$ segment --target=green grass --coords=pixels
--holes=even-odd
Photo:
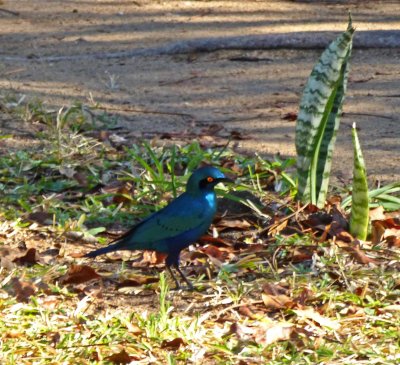
[[[29,282],[45,283],[46,273],[42,268],[19,269],[5,277],[1,284],[2,298],[0,302],[3,316],[0,322],[3,345],[3,363],[10,364],[67,362],[100,364],[106,357],[124,350],[136,359],[165,363],[172,360],[182,364],[197,358],[203,363],[215,363],[234,364],[239,360],[258,363],[277,364],[342,363],[346,358],[350,364],[378,363],[397,364],[400,356],[398,335],[400,316],[398,310],[384,311],[395,302],[400,290],[391,284],[400,278],[398,273],[356,266],[345,274],[339,270],[333,256],[331,264],[320,261],[321,271],[299,274],[285,272],[290,266],[279,266],[283,273],[271,275],[265,272],[257,280],[245,282],[243,277],[232,274],[227,281],[224,277],[210,284],[210,288],[203,292],[182,294],[169,290],[165,277],[161,274],[156,296],[156,304],[153,310],[137,308],[110,307],[95,311],[93,307],[102,306],[102,300],[77,294],[65,287],[53,285],[40,289],[25,303],[18,303],[9,293],[10,279],[18,277]],[[268,311],[260,305],[260,287],[266,282],[283,284],[293,300],[306,289],[312,293],[305,306],[322,312],[323,317],[341,324],[339,329],[333,330],[317,323],[311,319],[304,320],[289,308],[282,308],[277,311]],[[262,346],[254,338],[254,334],[262,335],[262,328],[267,323],[279,323],[283,321],[293,324],[295,329],[291,339]],[[251,305],[255,317],[249,318],[237,309],[246,303],[258,303]],[[166,343],[180,338],[181,347],[169,349]],[[239,335],[232,329],[233,322],[247,330]],[[364,297],[354,293],[355,289],[364,287],[369,285]],[[172,303],[183,301],[185,306],[178,309]],[[342,256],[340,265],[348,264],[348,258]],[[196,302],[197,310],[189,309],[192,302]]]
[[[9,257],[3,250],[10,247],[21,257],[25,246],[36,248],[42,260],[31,266],[14,264],[14,268],[0,268],[0,332],[1,344],[0,363],[6,364],[108,364],[111,356],[125,352],[133,363],[192,364],[398,364],[400,360],[400,313],[398,300],[400,292],[399,250],[383,242],[370,248],[368,254],[376,258],[377,264],[359,265],[349,251],[339,248],[331,239],[319,243],[316,231],[302,233],[297,222],[302,213],[294,214],[296,207],[292,202],[297,188],[290,172],[294,160],[266,161],[259,156],[251,157],[238,155],[228,148],[204,149],[196,142],[181,146],[158,147],[147,142],[118,148],[98,141],[85,132],[96,129],[97,123],[83,118],[93,114],[84,106],[63,110],[58,113],[48,113],[38,104],[24,106],[22,102],[15,105],[31,119],[43,120],[46,126],[38,137],[42,138],[39,146],[10,152],[0,157],[0,214],[1,218],[0,255]],[[216,247],[223,256],[215,260],[198,251],[195,256],[186,249],[182,261],[189,266],[183,268],[200,291],[186,292],[170,290],[171,278],[162,273],[162,267],[141,263],[136,256],[128,260],[103,259],[90,262],[75,255],[93,248],[93,241],[108,242],[110,231],[127,228],[141,218],[165,205],[183,190],[188,174],[202,162],[223,166],[227,163],[237,171],[237,186],[230,191],[221,188],[220,193],[233,199],[235,191],[249,191],[268,206],[268,210],[249,204],[251,217],[235,216],[227,219],[248,219],[251,224],[248,230],[234,230],[235,236],[221,236],[239,247],[227,246]],[[62,284],[62,278],[73,264],[85,264],[95,268],[102,278],[79,284]],[[297,227],[297,232],[278,231],[275,235],[267,235],[268,216],[274,212],[279,220],[292,213],[288,226]],[[159,282],[120,288],[124,280],[144,277],[159,277]],[[44,213],[47,220],[39,216],[40,225],[32,222],[32,213]],[[81,233],[81,239],[67,237],[71,231]],[[76,144],[66,143],[68,136],[74,136]],[[132,188],[122,189],[128,182]]]

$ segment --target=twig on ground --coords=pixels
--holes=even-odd
[[[7,9],[1,8],[0,7],[0,12],[4,12],[15,16],[19,16],[21,14],[18,12],[12,11]]]
[[[387,116],[378,114],[364,113],[347,112],[342,114],[343,116],[346,115],[351,115],[366,116],[375,117],[379,118],[392,120],[393,118],[391,116]]]
[[[144,48],[133,49],[127,51],[105,52],[64,55],[55,56],[54,55],[39,57],[35,55],[25,56],[4,56],[0,58],[3,61],[18,61],[22,62],[26,61],[53,62],[77,60],[90,59],[109,59],[139,57],[146,57],[167,55],[203,53],[209,53],[224,50],[243,50],[247,51],[256,50],[287,49],[296,49],[300,50],[309,49],[324,49],[328,43],[338,35],[338,32],[298,32],[296,33],[264,34],[225,37],[201,38],[172,42],[159,46]],[[354,42],[354,48],[370,49],[373,48],[396,48],[400,47],[400,31],[394,30],[378,30],[374,31],[360,31]]]
[[[175,112],[169,112],[154,110],[138,109],[134,108],[122,107],[113,107],[97,106],[96,108],[101,110],[112,111],[120,111],[136,113],[149,114],[173,115],[178,116],[187,117],[193,119],[195,118],[190,114]]]

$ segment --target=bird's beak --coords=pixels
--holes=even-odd
[[[230,183],[234,183],[234,180],[230,179],[230,178],[225,177],[223,178],[219,178],[217,179],[218,183],[221,182]]]

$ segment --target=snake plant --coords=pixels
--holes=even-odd
[[[347,30],[334,40],[322,54],[313,69],[304,90],[296,125],[296,136],[295,140],[297,156],[298,192],[297,198],[304,203],[310,203],[319,207],[323,207],[327,193],[331,166],[331,162],[337,131],[339,127],[342,106],[346,90],[349,67],[348,61],[351,53],[354,29],[350,18]]]

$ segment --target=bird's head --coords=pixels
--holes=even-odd
[[[233,182],[224,175],[221,171],[214,167],[210,166],[206,166],[198,169],[193,172],[188,181],[186,187],[186,191],[189,193],[197,193],[201,191],[209,191],[213,189],[218,183],[223,182]]]

